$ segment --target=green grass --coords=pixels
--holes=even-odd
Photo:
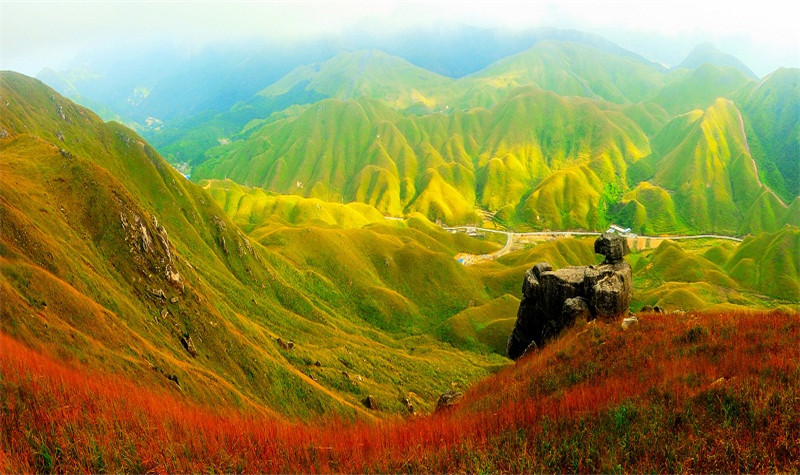
[[[516,90],[493,109],[420,116],[403,116],[382,103],[364,98],[354,101],[326,100],[313,105],[296,117],[282,119],[248,131],[241,139],[208,151],[208,160],[194,169],[193,179],[222,178],[284,194],[294,194],[335,202],[363,202],[390,216],[419,211],[430,219],[455,224],[477,222],[476,207],[494,210],[517,204],[520,209],[506,217],[509,223],[520,222],[539,227],[558,227],[564,220],[552,205],[542,212],[539,222],[529,215],[527,197],[544,186],[548,201],[555,194],[573,193],[545,180],[560,172],[589,182],[587,193],[599,193],[602,180],[614,180],[625,172],[626,166],[649,153],[646,135],[615,106],[596,104],[584,99],[561,97],[529,88]],[[597,218],[584,219],[577,210],[570,221],[585,228],[597,225]],[[582,202],[586,196],[569,196],[563,199]],[[589,206],[597,208],[597,197],[590,196]]]
[[[467,307],[470,298],[486,300],[492,298],[451,258],[457,251],[486,252],[499,246],[445,233],[417,215],[400,224],[380,222],[365,230],[293,229],[266,229],[263,246],[246,235],[204,189],[184,179],[134,133],[114,123],[105,124],[90,112],[70,103],[35,81],[13,73],[2,74],[2,95],[8,102],[0,123],[11,135],[3,140],[2,211],[2,328],[12,335],[60,356],[183,394],[197,401],[247,407],[262,406],[291,417],[311,418],[323,413],[367,417],[359,399],[365,391],[379,399],[387,412],[405,412],[395,395],[401,390],[419,393],[424,411],[453,380],[465,384],[482,376],[502,361],[500,357],[457,350],[431,335],[436,323]],[[311,213],[318,203],[292,203],[278,198],[273,204],[293,208],[286,213],[306,225],[320,218]],[[357,391],[339,381],[347,359],[360,379]],[[183,290],[168,283],[164,270],[170,259],[182,278]],[[341,207],[326,205],[339,225],[350,215]],[[199,354],[191,357],[180,340],[189,334]],[[324,364],[316,383],[308,375],[316,359]],[[295,349],[287,353],[276,344],[276,337],[295,342]],[[154,218],[166,229],[167,249],[160,244]],[[409,287],[403,277],[407,269],[416,274],[417,287]],[[376,210],[354,204],[361,215],[377,217]],[[142,228],[153,243],[145,250]],[[442,293],[445,306],[434,305]],[[181,389],[166,377],[175,375]],[[296,245],[274,245],[288,239]]]
[[[640,58],[570,42],[542,41],[522,53],[505,58],[479,72],[457,80],[440,76],[378,51],[346,52],[320,64],[302,66],[226,113],[185,124],[185,134],[158,138],[160,148],[175,162],[191,161],[193,179],[230,179],[242,185],[331,202],[368,204],[386,215],[400,216],[414,212],[451,224],[478,223],[477,209],[492,211],[503,226],[521,229],[601,229],[612,221],[643,233],[718,233],[742,235],[800,224],[800,214],[786,207],[800,194],[793,158],[797,156],[796,70],[780,70],[758,85],[723,53],[700,51],[715,63],[667,72]],[[622,200],[609,202],[603,194],[609,185],[623,194]]]
[[[502,245],[447,233],[410,208],[404,222],[383,220],[381,207],[274,194],[228,182],[210,182],[208,190],[185,180],[136,134],[115,123],[105,123],[35,81],[12,73],[2,74],[2,95],[7,101],[0,123],[9,135],[2,140],[3,169],[0,202],[3,330],[29,344],[46,349],[64,360],[73,360],[173,391],[197,401],[266,408],[292,417],[307,418],[334,411],[346,417],[365,416],[360,400],[366,392],[380,399],[387,412],[403,412],[396,393],[414,391],[427,409],[451,382],[473,382],[506,361],[498,355],[524,272],[539,260],[558,266],[597,264],[590,238],[543,243],[477,266],[463,267],[452,258],[459,252],[488,253]],[[636,269],[634,305],[659,304],[672,308],[726,306],[796,306],[797,228],[789,227],[777,233],[759,235],[738,246],[700,247],[665,245],[657,250],[629,256]],[[484,131],[487,143],[498,150],[526,140],[523,129],[505,138],[485,125],[508,118],[485,111],[419,118],[419,124],[371,101],[333,102],[310,114],[395,118],[396,124],[381,123],[383,146],[394,147],[415,136],[426,162],[437,171],[419,182],[417,153],[407,153],[399,163],[379,154],[379,162],[407,177],[404,189],[413,197],[422,185],[439,182],[438,194],[463,195],[474,185],[468,158],[481,148],[449,130]],[[561,169],[537,187],[553,193],[532,192],[517,214],[550,207],[562,226],[590,226],[596,221],[604,177],[625,165],[625,156],[612,147],[587,160],[581,153],[595,142],[566,143],[556,127],[537,130],[545,144],[576,153],[576,163],[559,163],[557,155],[548,154],[549,167]],[[584,101],[577,105],[550,94],[527,90],[501,107],[532,120],[540,111],[581,109],[581,113],[612,114]],[[697,128],[702,112],[670,126],[663,133],[686,127],[705,136],[730,125],[730,105],[722,102],[705,114],[712,125]],[[336,177],[342,170],[335,167],[302,172]],[[199,355],[191,356],[180,340],[190,335]],[[182,285],[174,285],[166,278],[168,268],[180,272]],[[297,119],[324,134],[325,128],[301,114]],[[296,343],[289,353],[276,345],[277,337]],[[340,379],[343,370],[361,377],[357,383]],[[454,213],[446,198],[428,200]],[[380,188],[382,181],[367,179],[367,190]],[[293,126],[291,122],[270,125],[276,131]],[[313,194],[330,192],[310,186]]]

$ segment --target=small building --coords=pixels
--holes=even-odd
[[[630,234],[631,228],[623,228],[614,224],[611,224],[606,232],[607,233],[623,235],[627,235]]]

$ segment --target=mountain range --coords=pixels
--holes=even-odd
[[[243,184],[330,201],[363,201],[394,217],[415,211],[451,224],[476,223],[479,210],[489,211],[501,225],[532,229],[602,229],[612,220],[641,233],[705,232],[738,235],[798,223],[797,116],[799,101],[796,70],[779,70],[757,83],[735,68],[705,63],[696,69],[665,72],[640,60],[613,56],[586,45],[543,41],[529,50],[500,61],[475,74],[454,81],[376,51],[343,54],[317,66],[299,68],[244,103],[187,132],[170,145],[169,133],[152,132],[154,141],[171,159],[191,162],[193,179],[228,178]],[[779,105],[765,100],[765,90],[787,99]],[[610,203],[606,196],[610,186],[618,194]],[[296,104],[279,112],[276,105]]]
[[[736,59],[704,44],[672,70],[592,35],[539,29],[521,35],[493,33],[472,59],[448,58],[434,46],[460,41],[458,34],[341,52],[342,44],[315,44],[231,56],[222,50],[186,60],[168,49],[145,70],[136,70],[143,59],[110,58],[112,78],[87,68],[41,75],[57,89],[15,72],[0,72],[0,331],[1,406],[0,467],[7,471],[520,471],[611,471],[619,469],[664,470],[732,470],[702,448],[748,434],[760,443],[716,449],[750,461],[769,457],[778,469],[796,469],[797,449],[774,434],[796,430],[796,344],[800,295],[800,70],[782,68],[759,80]],[[516,244],[510,230],[604,230],[612,223],[632,228],[632,306],[642,322],[630,332],[614,322],[583,322],[515,365],[504,356],[528,269],[542,261],[557,267],[600,264],[592,238],[537,238]],[[687,438],[670,438],[657,455],[614,449],[662,440],[664,424]],[[483,225],[475,237],[443,228],[447,224]],[[678,234],[736,235],[741,239],[668,239]],[[464,402],[436,412],[442,394]],[[108,122],[58,90],[118,120]],[[475,265],[463,265],[455,257],[465,254],[481,257]],[[749,462],[738,469],[756,471],[764,466]],[[274,68],[251,74],[278,56]]]

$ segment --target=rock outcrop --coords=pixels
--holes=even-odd
[[[453,406],[463,397],[463,393],[454,389],[455,388],[451,388],[446,392],[444,393],[438,398],[435,410],[437,412],[447,409]]]
[[[510,358],[517,359],[530,349],[541,347],[543,343],[580,318],[591,320],[597,318],[612,319],[627,315],[632,293],[632,269],[623,258],[629,251],[625,238],[611,234],[603,234],[595,242],[595,252],[605,256],[604,262],[596,266],[568,267],[556,270],[546,263],[538,263],[526,272],[522,286],[523,298],[519,307],[516,324],[507,344],[507,353]]]

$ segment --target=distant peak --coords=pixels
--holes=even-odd
[[[695,46],[689,54],[676,68],[695,69],[707,63],[717,66],[726,67],[733,67],[752,79],[758,79],[758,76],[740,60],[734,56],[720,50],[708,41]]]

